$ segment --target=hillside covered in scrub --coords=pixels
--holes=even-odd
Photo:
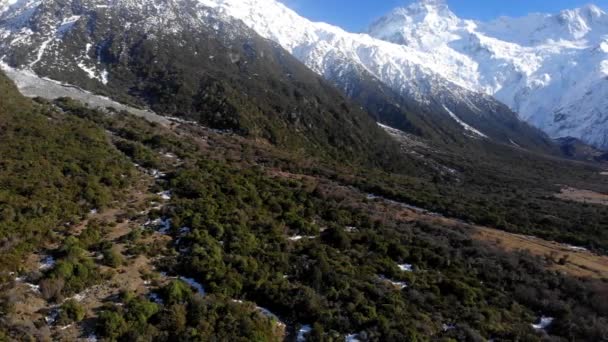
[[[279,340],[340,341],[346,338],[362,340],[539,340],[543,338],[595,340],[606,334],[606,271],[598,268],[582,277],[577,270],[581,250],[548,254],[508,250],[480,238],[478,226],[452,216],[457,210],[493,228],[536,229],[551,236],[548,221],[528,221],[535,225],[520,225],[523,215],[540,215],[532,208],[503,220],[498,209],[494,219],[476,217],[476,207],[447,207],[451,197],[483,195],[484,183],[477,177],[505,162],[488,158],[488,171],[481,167],[467,169],[467,160],[460,160],[459,178],[393,175],[360,166],[337,167],[322,159],[298,159],[283,150],[229,133],[216,131],[191,123],[152,124],[123,112],[94,110],[67,98],[53,101],[23,99],[7,80],[2,84],[13,96],[2,105],[2,130],[11,136],[4,145],[30,146],[20,154],[2,153],[2,165],[15,172],[3,172],[3,216],[3,222],[25,222],[4,231],[3,281],[0,299],[0,330],[6,339],[75,339],[172,341],[177,340]],[[561,207],[597,219],[606,207],[565,202],[540,195],[551,186],[528,187],[526,200],[540,205],[557,220]],[[506,190],[533,181],[517,171],[530,167],[565,165],[562,161],[547,159],[514,166],[502,183]],[[505,190],[479,205],[514,210],[516,203]],[[573,173],[594,178],[592,169],[570,167]],[[24,176],[34,177],[39,186],[25,189]],[[25,206],[19,196],[40,200]],[[556,236],[568,240],[568,232],[556,231]],[[31,165],[45,165],[45,173]],[[437,207],[438,213],[419,208]],[[448,154],[436,160],[450,162]],[[602,239],[594,239],[601,251]]]

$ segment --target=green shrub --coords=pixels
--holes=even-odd
[[[100,312],[98,317],[97,324],[97,332],[99,336],[104,337],[110,340],[116,340],[128,331],[128,327],[127,323],[123,317],[119,312],[106,310]]]
[[[166,303],[171,304],[180,304],[185,302],[189,300],[193,295],[192,290],[189,285],[184,282],[180,280],[172,280],[168,285],[163,288],[164,299]]]
[[[112,247],[104,249],[103,254],[103,260],[104,264],[110,267],[115,268],[119,267],[119,266],[123,265],[124,261],[124,259],[121,253],[114,247]]]
[[[74,322],[79,322],[83,320],[86,313],[84,307],[77,301],[73,299],[69,299],[62,304],[60,308],[58,320],[59,324],[64,325]]]

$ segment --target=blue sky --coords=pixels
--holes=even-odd
[[[362,30],[375,19],[381,16],[396,7],[412,2],[414,0],[279,0],[287,5],[302,15],[316,21],[322,21],[340,26],[350,31],[358,32]],[[539,12],[554,13],[563,9],[576,8],[592,2],[604,10],[608,9],[608,0],[447,0],[450,7],[457,15],[463,18],[488,20],[502,15],[513,16],[521,16],[531,12]]]

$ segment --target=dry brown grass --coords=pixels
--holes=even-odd
[[[475,227],[475,231],[474,238],[485,242],[507,251],[516,251],[521,250],[529,252],[530,254],[548,258],[556,262],[549,262],[550,268],[576,277],[586,277],[602,279],[608,279],[608,256],[601,256],[585,250],[578,250],[566,245],[530,236],[519,235],[484,227]],[[558,260],[566,258],[564,264],[559,264]]]
[[[395,202],[384,200],[376,200],[378,201],[358,202],[359,208],[367,212],[375,219],[382,220],[386,219],[407,222],[423,221],[447,227],[463,227],[470,230],[472,239],[485,243],[508,252],[525,251],[533,255],[539,256],[548,260],[547,264],[550,269],[556,270],[575,277],[586,277],[598,279],[608,279],[608,256],[597,255],[587,250],[580,250],[563,244],[534,237],[510,233],[496,229],[469,224],[458,220],[403,206]],[[590,203],[598,203],[608,205],[608,196],[594,192],[569,188],[571,191],[566,191],[563,199],[581,201],[586,200]],[[345,198],[359,198],[365,196],[353,188],[341,186],[333,182],[316,179],[322,184],[325,191],[332,196],[338,196],[341,192]],[[311,178],[308,176],[273,170],[269,174],[279,177],[302,180]],[[563,264],[559,264],[560,258]]]
[[[608,205],[608,195],[588,190],[585,190],[568,187],[566,187],[561,190],[561,193],[557,194],[556,197],[565,200],[573,201],[583,203],[604,205]]]

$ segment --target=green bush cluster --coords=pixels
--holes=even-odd
[[[182,153],[186,164],[172,174],[166,187],[172,190],[174,196],[169,207],[159,214],[171,219],[174,238],[179,240],[177,257],[169,271],[194,278],[205,286],[210,298],[219,299],[217,310],[230,305],[231,299],[244,299],[270,309],[290,325],[287,329],[290,334],[298,324],[311,324],[313,328],[310,336],[312,340],[341,340],[346,334],[357,333],[365,340],[479,340],[483,337],[508,340],[537,340],[541,338],[530,326],[542,313],[556,318],[548,333],[567,339],[598,339],[607,329],[605,308],[594,303],[606,285],[602,281],[578,280],[545,270],[541,260],[522,253],[508,254],[473,243],[465,230],[419,223],[401,223],[369,211],[369,202],[354,198],[347,192],[341,193],[335,185],[269,176],[262,167],[245,167],[221,159],[213,160]],[[368,191],[438,210],[441,203],[460,205],[455,199],[481,196],[485,182],[472,180],[466,185],[451,184],[440,178],[435,185],[425,179],[371,172],[365,179],[332,174],[320,167],[309,170],[283,164],[279,159],[278,164],[296,172],[319,173],[344,184],[353,184]],[[159,331],[158,339],[168,338],[175,331],[197,334],[208,329],[187,323],[190,306],[184,304],[201,299],[190,295],[183,283],[173,282],[165,291],[163,309],[168,326],[154,320],[150,321]],[[154,151],[170,150],[176,143],[167,138],[161,146],[155,146],[148,138],[156,134],[147,127],[144,134],[130,134],[135,141]],[[482,213],[491,203],[509,203],[507,194],[496,193],[493,202],[472,199],[464,213]],[[532,181],[524,177],[504,184],[506,190],[520,184],[539,191],[553,190],[543,185],[529,186]],[[415,271],[410,273],[399,270],[396,264],[404,262],[415,264]],[[500,223],[501,214],[484,213],[491,222]],[[405,282],[409,287],[399,290],[387,280]],[[293,242],[287,238],[296,235],[316,237]],[[214,337],[229,333],[221,329],[213,331]],[[181,227],[189,227],[189,233],[178,236]],[[484,220],[482,216],[464,216],[464,219]],[[537,192],[531,202],[544,198]],[[443,203],[438,200],[440,192],[446,195]],[[587,210],[582,206],[573,206],[574,210]],[[455,328],[443,331],[444,324]],[[518,222],[505,220],[510,225]]]
[[[185,163],[171,171],[163,186],[174,193],[167,207],[153,214],[171,218],[174,256],[162,261],[166,272],[192,278],[204,285],[208,295],[203,298],[178,279],[158,290],[163,302],[154,303],[144,297],[126,293],[119,299],[123,306],[109,305],[100,310],[97,321],[98,336],[111,340],[196,340],[265,341],[282,339],[280,326],[260,313],[253,303],[269,309],[288,324],[286,333],[292,338],[298,326],[311,324],[310,341],[337,341],[354,332],[363,340],[406,341],[486,339],[536,341],[543,337],[530,326],[541,314],[556,318],[546,333],[556,340],[601,340],[608,331],[608,309],[604,303],[606,281],[572,278],[545,269],[544,260],[522,253],[505,253],[474,242],[466,229],[426,223],[400,221],[376,212],[373,200],[365,200],[347,185],[461,218],[520,232],[532,233],[605,248],[604,208],[562,202],[552,197],[558,182],[594,172],[576,169],[562,176],[546,176],[552,172],[569,168],[555,161],[534,162],[524,155],[517,161],[489,156],[459,160],[463,154],[440,156],[442,164],[461,166],[460,177],[429,177],[429,167],[415,161],[398,175],[352,166],[333,169],[330,163],[309,163],[228,138],[211,141],[211,152],[197,151],[197,146],[156,126],[121,113],[107,116],[64,99],[56,102],[64,113],[49,109],[48,104],[24,104],[37,114],[22,114],[33,122],[20,121],[20,115],[0,117],[0,129],[7,127],[8,137],[0,136],[1,165],[10,165],[8,176],[0,175],[0,200],[3,246],[12,246],[3,262],[8,265],[38,245],[52,227],[60,227],[65,220],[81,218],[93,205],[107,206],[132,179],[130,161],[149,167],[164,166],[160,154],[168,151],[177,154]],[[63,240],[56,266],[45,274],[40,284],[43,295],[53,300],[81,291],[100,280],[100,272],[87,251],[101,251],[113,267],[121,260],[103,240],[100,227],[91,224],[80,237]],[[321,177],[317,179],[278,177],[268,170],[274,168]],[[78,320],[81,311],[71,303],[65,308],[66,319]],[[414,272],[404,272],[397,267],[402,263],[414,264]],[[108,130],[118,150],[111,147],[104,130]],[[41,161],[44,172],[30,166]],[[595,180],[590,175],[580,186]],[[408,284],[403,289],[390,282]]]
[[[79,322],[83,320],[85,316],[86,312],[83,306],[79,302],[74,299],[69,299],[62,304],[60,308],[59,315],[57,320],[58,324],[62,325],[64,326],[74,322]]]
[[[64,245],[59,250],[60,257],[53,268],[47,272],[40,282],[40,287],[42,295],[48,300],[61,301],[62,298],[80,292],[101,281],[102,277],[96,264],[87,251],[76,237],[69,237],[64,241]]]
[[[100,210],[111,205],[113,200],[118,199],[131,182],[133,170],[127,159],[110,144],[103,129],[89,121],[61,113],[48,104],[38,104],[22,97],[4,75],[0,73],[0,163],[2,171],[0,175],[0,253],[0,270],[16,269],[25,255],[35,249],[45,239],[53,238],[53,232],[61,232],[71,223],[77,222],[93,208]]]
[[[99,315],[97,330],[98,335],[109,340],[121,341],[140,340],[169,341],[209,341],[213,340],[226,341],[280,341],[280,332],[276,328],[275,323],[259,314],[251,305],[236,303],[225,298],[212,296],[203,298],[194,294],[187,284],[176,279],[160,290],[163,301],[162,305],[151,302],[145,298],[136,296],[130,293],[123,294],[121,298],[122,306],[111,305],[103,309]]]

